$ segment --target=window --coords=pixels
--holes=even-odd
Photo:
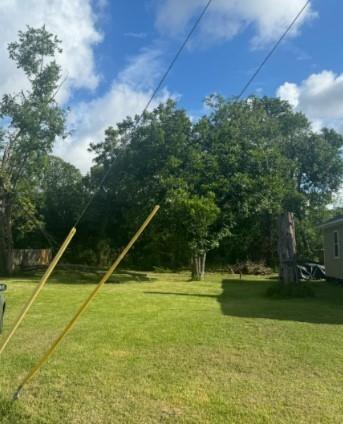
[[[334,252],[334,258],[338,258],[340,257],[339,240],[339,235],[338,231],[334,231],[333,235],[333,239],[334,245],[333,244]]]

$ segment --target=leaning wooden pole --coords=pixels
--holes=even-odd
[[[158,204],[152,211],[124,249],[114,262],[82,305],[70,322],[69,322],[60,335],[52,344],[46,353],[41,358],[33,369],[28,374],[21,383],[13,396],[13,400],[17,400],[23,387],[32,380],[33,377],[35,376],[48,360],[68,333],[69,333],[81,315],[96,296],[102,287],[108,280],[128,252],[155,216],[159,208]]]
[[[51,262],[48,268],[42,277],[38,285],[34,291],[31,297],[25,305],[21,312],[10,331],[3,341],[0,346],[0,356],[10,340],[20,325],[24,318],[27,313],[35,301],[41,291],[47,282],[51,274],[55,268],[70,243],[76,232],[76,228],[74,226],[70,231],[68,235],[55,256]]]

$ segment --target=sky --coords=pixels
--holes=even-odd
[[[65,140],[57,142],[54,153],[78,167],[85,174],[92,164],[92,157],[87,148],[91,142],[100,142],[107,127],[142,111],[154,87],[165,70],[207,0],[0,0],[0,96],[27,88],[25,77],[8,58],[7,44],[17,38],[17,33],[28,25],[37,27],[43,24],[62,40],[63,51],[58,59],[65,81],[57,97],[61,106],[69,108],[68,125],[71,135]],[[238,93],[270,49],[304,4],[306,0],[213,0],[210,8],[153,103],[152,107],[172,96],[194,120],[206,113],[204,98],[214,92],[231,98]],[[336,0],[313,0],[284,42],[280,46],[251,86],[246,94],[277,96],[290,102],[295,109],[304,112],[317,130],[323,126],[332,127],[343,134],[343,67],[341,51],[343,2]]]

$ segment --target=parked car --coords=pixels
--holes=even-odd
[[[7,286],[4,284],[0,284],[0,334],[2,333],[3,327],[4,317],[6,305],[4,294],[5,290],[6,292]]]

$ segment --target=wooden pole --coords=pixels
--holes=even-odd
[[[24,379],[13,396],[13,400],[17,400],[23,387],[33,378],[48,360],[68,333],[69,333],[81,315],[98,293],[102,287],[107,281],[139,237],[155,216],[160,206],[155,206],[153,210],[149,215],[136,233],[132,238],[128,244],[117,258],[109,269],[99,282],[95,288],[81,306],[75,315],[65,328],[60,335],[52,344],[46,353],[41,358],[36,365]]]
[[[2,343],[0,349],[0,356],[5,349],[8,343],[20,325],[24,318],[48,280],[51,274],[55,268],[70,243],[76,232],[75,226],[70,231],[68,235],[65,240],[44,274],[29,300],[25,305],[10,331]]]

